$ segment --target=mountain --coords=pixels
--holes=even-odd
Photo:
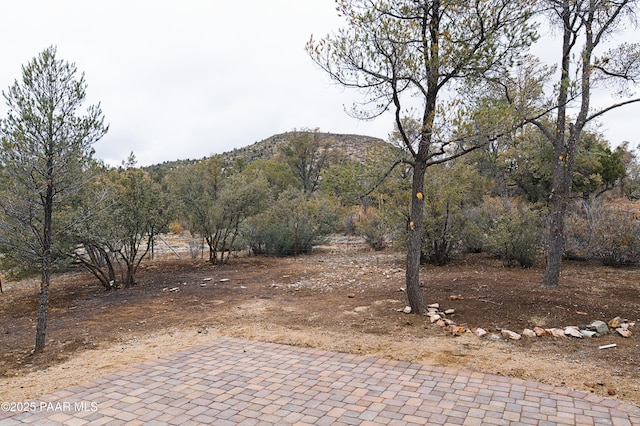
[[[229,165],[239,160],[250,163],[258,159],[268,159],[277,155],[285,144],[303,132],[294,131],[275,135],[251,145],[221,154],[217,155],[223,164]],[[368,136],[348,134],[317,133],[321,143],[327,142],[331,152],[355,161],[364,162],[368,151],[372,148],[378,145],[385,144],[384,140]]]
[[[287,142],[303,132],[293,131],[275,135],[245,147],[239,148],[213,156],[218,158],[223,166],[230,166],[239,160],[248,164],[259,159],[270,159],[279,153],[281,149]],[[368,136],[348,134],[320,133],[319,131],[318,136],[321,142],[328,142],[329,151],[354,161],[364,163],[368,152],[373,148],[388,145],[383,140]],[[181,160],[169,161],[146,167],[149,172],[162,174],[171,169],[200,161],[200,159],[188,160]]]

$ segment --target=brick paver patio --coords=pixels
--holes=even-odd
[[[132,369],[48,395],[22,408],[24,412],[7,411],[6,404],[0,414],[0,425],[32,424],[101,425],[195,425],[200,424],[233,425],[311,424],[316,425],[416,424],[451,425],[527,424],[538,425],[640,425],[640,407],[580,392],[538,383],[460,370],[425,366],[410,363],[230,338],[217,338],[209,343],[144,364]]]

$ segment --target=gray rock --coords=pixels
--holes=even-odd
[[[487,331],[479,327],[472,330],[472,331],[476,336],[481,337],[487,334]]]
[[[607,334],[609,332],[609,328],[607,324],[606,323],[602,321],[596,320],[591,323],[588,327],[588,329],[592,331],[596,331],[599,335]]]
[[[437,322],[437,321],[442,319],[440,315],[435,313],[433,314],[429,314],[430,322],[432,323]]]
[[[515,332],[509,330],[503,329],[502,331],[501,329],[501,334],[507,338],[513,340],[517,340],[521,339],[522,336],[519,334]]]
[[[572,326],[565,327],[564,334],[570,336],[578,338],[582,338],[584,337],[583,335],[578,328],[578,327]]]

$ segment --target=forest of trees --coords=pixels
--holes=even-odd
[[[227,162],[220,156],[145,168],[137,167],[133,153],[120,167],[108,167],[94,158],[91,146],[109,130],[98,104],[80,112],[87,84],[73,65],[56,58],[56,49],[51,46],[23,68],[23,77],[3,93],[10,113],[0,121],[0,234],[1,270],[17,273],[40,273],[42,277],[36,351],[43,347],[50,272],[75,267],[86,267],[106,290],[134,286],[139,264],[148,257],[159,234],[180,228],[205,242],[209,262],[226,264],[234,251],[247,250],[256,255],[295,255],[308,253],[327,236],[336,232],[360,235],[376,250],[391,246],[407,250],[406,290],[413,313],[425,311],[418,277],[420,264],[427,262],[442,265],[468,252],[482,252],[502,258],[506,266],[532,267],[539,260],[546,267],[544,286],[557,287],[562,258],[593,260],[618,266],[640,263],[640,162],[629,143],[612,147],[596,125],[608,111],[639,101],[632,90],[640,74],[640,45],[625,43],[610,48],[616,29],[632,21],[638,5],[633,1],[597,1],[561,0],[534,2],[487,0],[471,3],[418,1],[338,0],[338,8],[348,25],[337,34],[307,43],[307,53],[337,84],[363,92],[363,104],[352,114],[369,120],[388,110],[395,112],[395,127],[387,142],[373,143],[356,157],[334,149],[331,139],[317,129],[290,132],[274,154]],[[544,66],[528,53],[541,19],[563,36],[557,47],[558,67]],[[593,109],[589,95],[598,87],[610,88],[621,99],[613,105]]]
[[[233,251],[282,256],[308,253],[329,235],[339,233],[362,236],[373,249],[406,248],[410,216],[410,166],[391,167],[402,162],[407,153],[392,143],[373,143],[366,151],[365,162],[331,149],[331,137],[316,130],[288,132],[277,153],[247,162],[239,159],[228,165],[217,156],[165,166],[137,167],[133,155],[119,167],[107,167],[94,161],[87,170],[91,177],[76,196],[54,213],[55,222],[66,223],[73,209],[75,221],[59,234],[68,251],[59,250],[51,263],[61,270],[76,264],[90,270],[106,290],[135,285],[137,266],[149,254],[155,238],[161,233],[182,231],[204,241],[207,259],[214,264],[228,262]],[[425,212],[422,233],[421,263],[443,265],[466,253],[484,252],[502,258],[506,266],[529,267],[543,258],[549,192],[552,182],[551,147],[538,141],[534,131],[516,133],[454,160],[433,166],[424,187]],[[565,257],[600,261],[612,265],[631,265],[640,262],[640,204],[640,165],[634,151],[625,145],[612,149],[602,135],[587,133],[578,147],[569,212]],[[25,266],[5,257],[5,268],[15,266],[24,271]]]

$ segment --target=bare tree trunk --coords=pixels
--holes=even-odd
[[[133,263],[129,263],[125,266],[127,266],[126,270],[125,287],[129,288],[134,286],[136,284],[135,279],[135,266]]]
[[[563,34],[563,49],[562,54],[560,88],[558,96],[558,109],[555,133],[553,140],[554,156],[553,183],[549,203],[548,232],[548,242],[545,271],[542,286],[549,288],[558,288],[564,245],[564,220],[572,178],[570,169],[569,156],[573,157],[573,152],[565,143],[567,105],[570,79],[569,74],[571,46],[573,34],[571,30],[569,0],[563,0],[562,4]]]
[[[414,168],[412,187],[411,210],[409,229],[406,278],[406,288],[409,304],[414,314],[421,314],[427,311],[424,301],[419,279],[420,259],[422,243],[422,226],[424,210],[424,200],[423,195],[426,166],[424,163],[417,163]]]
[[[41,285],[37,317],[36,336],[35,347],[35,351],[39,352],[43,350],[45,346],[48,310],[49,284],[50,283],[42,281]]]
[[[565,159],[559,160],[566,153],[562,152],[561,154],[556,154],[556,163],[554,167],[554,174],[552,192],[550,198],[548,225],[548,243],[546,259],[546,266],[543,281],[543,287],[552,288],[558,288],[564,250],[564,221],[566,213],[571,183],[571,174],[569,168],[569,162]]]
[[[42,265],[41,288],[38,307],[35,348],[35,352],[39,352],[43,350],[45,346],[48,310],[48,302],[50,281],[51,267],[52,245],[53,201],[54,188],[53,187],[53,141],[49,140],[46,157],[47,161],[47,187],[46,194],[42,197],[44,208],[44,223],[42,246]]]

